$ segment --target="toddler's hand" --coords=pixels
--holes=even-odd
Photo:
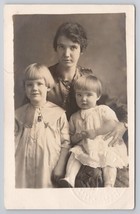
[[[88,136],[87,135],[86,131],[82,131],[81,133],[77,133],[76,136],[77,140],[79,140],[79,141],[84,139]]]
[[[79,134],[81,134],[83,140],[84,139],[88,137],[88,135],[87,131],[83,131]]]

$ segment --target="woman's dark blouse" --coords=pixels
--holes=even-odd
[[[74,83],[80,76],[84,75],[93,74],[92,70],[90,69],[86,69],[79,66],[78,66],[75,74],[73,79],[71,83],[70,83],[67,81],[63,81],[59,70],[58,69],[58,64],[52,65],[54,66],[49,67],[49,69],[55,81],[55,85],[53,89],[48,93],[48,100],[60,106],[64,109],[66,110],[66,114],[69,121],[70,116],[79,109],[76,103],[74,89]],[[108,95],[104,94],[103,94],[98,102],[98,104],[104,104],[110,106],[115,112],[119,120],[120,121],[127,122],[127,112],[126,105],[120,103],[117,98],[115,99],[111,99]]]

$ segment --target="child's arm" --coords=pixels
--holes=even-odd
[[[97,136],[100,135],[104,135],[112,131],[115,127],[117,122],[114,120],[109,120],[105,122],[104,122],[102,126],[103,127],[101,127],[95,131],[93,130],[88,130],[86,131],[87,135],[87,138],[93,139]]]
[[[67,162],[68,158],[69,150],[68,148],[62,147],[60,154],[60,156],[56,166],[55,167],[53,171],[53,177],[55,181],[56,181],[61,178],[64,177],[65,173],[65,169]]]
[[[87,133],[84,131],[80,132],[82,133],[76,133],[72,135],[71,134],[70,140],[71,138],[72,145],[74,145],[78,143],[82,140],[87,137]]]
[[[64,113],[59,120],[60,135],[61,143],[61,149],[59,158],[57,163],[53,171],[53,175],[52,176],[54,180],[55,181],[56,181],[61,178],[64,177],[65,169],[67,162],[69,154],[70,144],[69,127],[68,121],[67,121],[65,113]]]
[[[80,133],[76,132],[77,131],[76,128],[76,124],[75,126],[76,122],[76,118],[75,115],[72,115],[69,122],[70,136],[71,143],[72,145],[76,145],[78,143],[83,139],[86,137],[85,132],[81,131]]]

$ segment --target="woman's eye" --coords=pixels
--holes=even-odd
[[[63,45],[57,45],[57,48],[60,49],[64,49]]]
[[[75,46],[71,46],[71,50],[74,50],[78,48]]]

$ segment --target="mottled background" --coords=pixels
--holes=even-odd
[[[53,49],[53,40],[56,31],[59,26],[64,22],[71,21],[80,23],[84,27],[87,32],[88,40],[88,46],[86,50],[79,60],[79,64],[84,67],[91,68],[94,70],[95,75],[101,79],[106,89],[108,94],[113,97],[118,97],[122,103],[127,103],[126,78],[127,71],[126,68],[126,50],[125,27],[125,14],[86,14],[64,15],[16,15],[13,17],[14,23],[14,61],[15,83],[15,108],[19,107],[23,102],[24,96],[22,80],[23,76],[22,77],[23,72],[27,65],[35,62],[39,62],[47,64],[49,66],[57,62],[56,52]]]

